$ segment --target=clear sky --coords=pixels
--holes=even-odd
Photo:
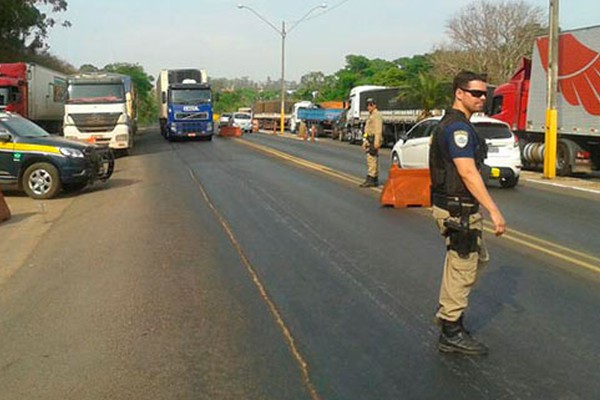
[[[209,76],[233,78],[246,76],[257,81],[264,81],[268,77],[276,81],[281,76],[281,37],[276,31],[247,10],[236,8],[239,3],[250,6],[279,28],[284,20],[289,27],[322,1],[260,0],[174,0],[68,0],[68,11],[59,16],[72,21],[72,28],[55,27],[51,30],[49,42],[52,53],[78,67],[88,62],[99,67],[115,62],[138,63],[154,76],[163,68],[195,67],[208,69]],[[294,28],[286,39],[286,80],[298,80],[305,72],[318,71],[330,74],[344,67],[347,54],[358,54],[373,58],[382,58],[387,60],[429,52],[433,47],[446,39],[445,26],[447,19],[472,0],[325,0],[329,8],[317,11]],[[562,30],[600,24],[600,0],[563,0],[560,4],[560,22]],[[549,0],[527,0],[529,4],[548,9]]]

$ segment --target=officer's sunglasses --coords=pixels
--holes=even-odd
[[[470,89],[460,88],[462,91],[470,93],[473,97],[478,98],[480,98],[484,96],[487,96],[487,91],[477,90]]]

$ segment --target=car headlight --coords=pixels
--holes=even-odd
[[[84,158],[84,156],[83,152],[77,149],[69,148],[60,148],[59,150],[61,154],[68,157],[77,158]]]

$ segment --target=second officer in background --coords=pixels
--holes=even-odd
[[[368,98],[366,101],[367,109],[369,113],[369,116],[366,122],[363,138],[362,149],[366,153],[367,171],[367,176],[365,181],[359,186],[364,187],[378,187],[378,172],[379,168],[378,163],[378,152],[382,144],[383,138],[383,120],[377,109],[377,105],[374,99]]]

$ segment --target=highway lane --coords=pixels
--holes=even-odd
[[[119,159],[117,174],[107,187],[83,192],[62,214],[24,267],[0,288],[0,370],[0,392],[15,398],[160,398],[370,399],[423,398],[487,399],[546,398],[593,398],[600,388],[597,365],[600,293],[599,275],[584,271],[573,273],[569,263],[505,240],[489,238],[493,260],[473,295],[467,321],[476,335],[490,346],[493,352],[486,359],[441,355],[436,350],[437,330],[432,322],[443,257],[442,242],[426,212],[420,209],[400,210],[379,208],[376,192],[358,189],[354,183],[302,168],[252,149],[237,140],[216,138],[211,142],[165,143],[154,130],[141,137],[132,157]],[[354,159],[350,147],[340,158]],[[259,135],[241,140],[260,141]]]
[[[496,182],[492,182],[489,187],[491,194],[499,205],[506,218],[510,228],[566,247],[577,252],[582,252],[595,258],[589,262],[596,263],[600,262],[600,239],[596,233],[598,229],[597,223],[600,219],[600,194],[582,192],[549,186],[522,180],[516,188],[507,190],[500,187]],[[322,138],[315,143],[270,135],[245,135],[245,140],[272,148],[358,178],[363,179],[366,170],[364,158],[359,147]],[[381,185],[387,178],[387,170],[390,166],[390,149],[383,149],[380,160],[381,174]]]

